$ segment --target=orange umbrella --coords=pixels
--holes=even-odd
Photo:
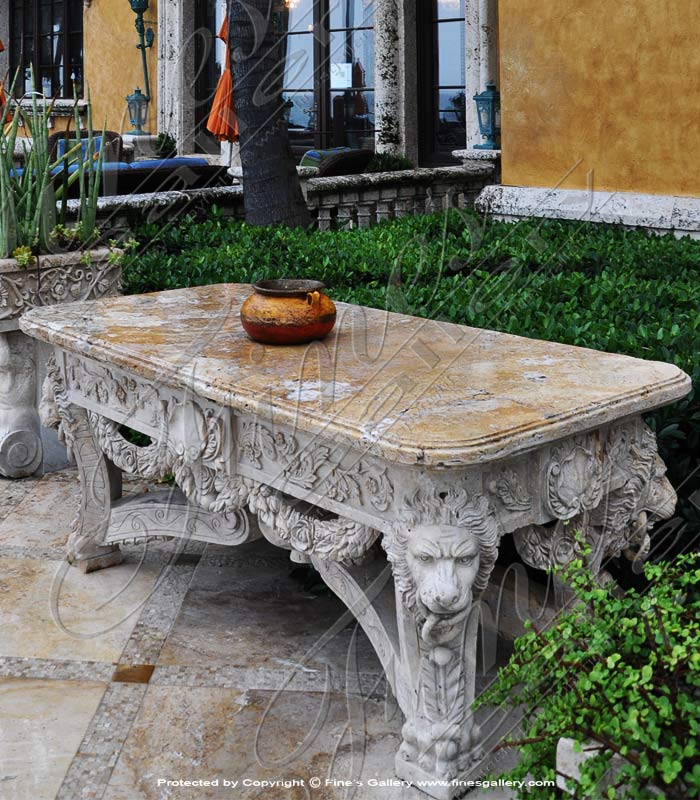
[[[206,128],[220,141],[227,141],[234,142],[238,141],[238,126],[233,99],[233,83],[230,68],[230,58],[228,42],[228,21],[226,16],[217,37],[226,43],[224,68],[218,83]]]

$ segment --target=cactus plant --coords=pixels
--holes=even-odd
[[[32,93],[31,98],[31,112],[27,114],[21,103],[14,98],[14,82],[8,93],[8,101],[0,118],[0,258],[9,256],[17,247],[28,248],[34,253],[49,252],[52,242],[51,235],[59,220],[64,223],[68,188],[75,184],[79,185],[80,211],[75,238],[83,247],[93,244],[96,237],[96,220],[102,161],[102,151],[97,152],[93,133],[91,105],[88,96],[85,158],[81,152],[83,143],[80,139],[61,156],[52,162],[49,150],[49,120],[54,103]],[[20,121],[32,138],[32,146],[27,154],[24,169],[20,171],[13,162]],[[67,166],[77,154],[78,169],[69,175]],[[76,130],[81,130],[76,96],[74,92]],[[61,203],[60,213],[56,211],[59,199]],[[57,180],[57,174],[62,175],[62,180]]]

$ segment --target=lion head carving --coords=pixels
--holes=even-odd
[[[464,490],[452,490],[445,492],[418,490],[408,502],[404,516],[406,522],[397,523],[389,534],[384,536],[384,546],[393,571],[395,583],[404,603],[422,620],[449,619],[467,612],[470,608],[473,594],[484,590],[496,559],[500,532],[496,518],[487,500],[482,496],[470,497]]]

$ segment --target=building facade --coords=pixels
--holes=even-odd
[[[492,82],[501,90],[502,185],[486,188],[478,207],[505,218],[536,215],[604,220],[684,232],[700,231],[700,178],[688,158],[700,133],[696,97],[700,88],[700,57],[693,34],[700,26],[700,5],[694,0],[621,0],[613,5],[600,0],[381,0],[272,0],[279,28],[288,31],[282,47],[285,64],[284,97],[292,147],[297,156],[309,149],[345,146],[403,153],[420,167],[454,163],[452,153],[481,143],[474,96]],[[72,114],[72,85],[91,92],[96,126],[127,133],[130,129],[125,97],[144,81],[130,0],[0,0],[0,37],[7,47],[0,55],[0,69],[10,75],[20,68],[20,90],[30,90],[29,66],[33,66],[36,90],[61,99],[56,103],[58,113]],[[150,0],[145,22],[154,32],[154,43],[147,53],[152,92],[147,129],[173,135],[181,153],[204,152],[229,160],[231,151],[206,133],[206,121],[225,56],[224,45],[215,37],[225,16],[225,0]]]
[[[284,46],[285,70],[284,96],[293,152],[337,146],[364,147],[404,153],[420,165],[456,163],[450,154],[479,141],[472,96],[497,78],[497,0],[276,0],[275,16],[287,32]],[[19,93],[31,91],[30,65],[34,71],[34,90],[58,99],[57,109],[70,105],[74,84],[84,97],[89,86],[96,126],[127,133],[130,128],[125,97],[144,82],[130,0],[0,0],[0,38],[9,45],[0,56],[0,69],[10,77],[20,69]],[[206,120],[224,58],[224,45],[215,37],[225,16],[225,0],[151,0],[144,19],[155,35],[148,62],[152,91],[148,127],[151,132],[168,132],[176,138],[181,153],[218,151],[219,146],[205,131]]]
[[[99,130],[105,122],[108,129],[123,133],[130,129],[125,97],[138,86],[143,89],[143,74],[134,23],[135,17],[127,0],[0,0],[0,37],[6,48],[0,55],[0,75],[5,76],[5,84],[10,87],[17,73],[16,95],[26,97],[33,90],[55,99],[55,124],[60,125],[70,124],[73,113],[73,86],[81,98],[87,98],[88,90],[92,101],[94,127]],[[155,79],[158,69],[156,46],[147,51],[149,72]],[[157,0],[152,0],[146,16],[147,23],[157,31]],[[157,129],[157,106],[152,102],[149,112],[149,129]]]
[[[700,55],[695,38],[700,26],[700,4],[693,0],[619,0],[613,4],[604,0],[500,0],[499,22],[502,117],[502,186],[485,189],[478,207],[510,220],[533,215],[620,223],[696,235],[700,228],[700,174],[691,155],[700,143]]]

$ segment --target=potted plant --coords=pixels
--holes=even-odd
[[[694,552],[667,563],[646,566],[647,590],[622,593],[612,581],[601,587],[579,558],[561,572],[561,577],[571,586],[579,603],[558,617],[548,630],[529,632],[516,641],[513,657],[476,704],[505,706],[523,711],[523,735],[501,742],[496,748],[518,746],[521,763],[507,776],[515,781],[530,778],[555,780],[560,788],[577,798],[640,800],[644,798],[700,798],[700,553]],[[524,786],[519,797],[552,798],[560,796],[555,788]]]
[[[36,306],[99,298],[119,291],[121,275],[120,250],[101,242],[96,222],[103,152],[93,134],[90,101],[87,105],[87,127],[60,157],[54,158],[49,147],[49,122],[51,103],[33,93],[30,108],[12,98],[12,91],[0,117],[0,476],[23,477],[38,471],[43,463],[39,420],[35,405],[36,389],[42,370],[32,342],[19,331],[18,321],[23,312]],[[23,169],[14,164],[14,153],[20,122],[31,137],[32,144]],[[77,185],[79,200],[78,223],[69,227],[65,223],[68,190]],[[75,111],[75,131],[81,130],[76,96]]]

